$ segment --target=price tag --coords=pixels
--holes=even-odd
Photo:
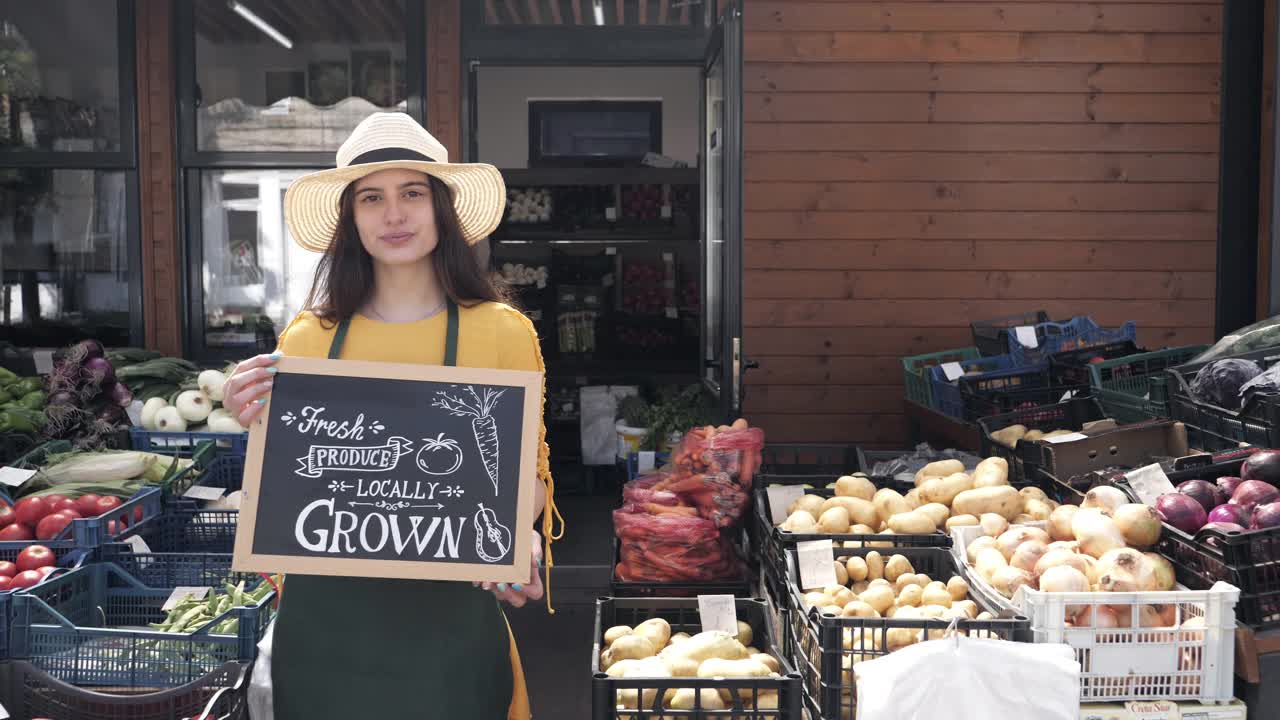
[[[656,453],[653,451],[640,451],[638,454],[638,471],[642,473],[653,470],[656,465]]]
[[[0,705],[0,720],[7,720],[11,717],[7,711],[1,703]]]
[[[668,204],[664,204],[661,208],[661,219],[670,219],[672,216],[672,206]]]
[[[617,220],[617,209],[614,207],[608,207],[605,212],[606,216],[606,220],[613,222]]]
[[[1177,491],[1158,463],[1139,468],[1128,473],[1125,477],[1142,502],[1148,505],[1154,505],[1158,497],[1162,495]]]
[[[698,595],[699,614],[703,631],[721,631],[736,636],[738,632],[735,599],[733,595]]]
[[[37,470],[24,470],[5,466],[0,468],[0,484],[15,487],[19,487],[36,474]]]
[[[164,604],[161,609],[166,612],[171,610],[180,602],[187,598],[203,599],[210,591],[210,587],[199,587],[177,586],[172,592]]]
[[[41,351],[34,351],[33,356],[37,375],[48,375],[54,370],[53,351],[49,350],[43,350]]]
[[[1019,343],[1028,348],[1038,348],[1038,339],[1033,326],[1019,326],[1014,328],[1015,336]]]
[[[953,382],[960,377],[964,375],[964,371],[959,362],[950,362],[942,364],[942,370],[948,382]]]
[[[678,319],[679,317],[678,309],[674,307],[667,307],[665,312],[668,319]]]
[[[221,488],[193,485],[182,495],[185,497],[200,500],[217,500],[222,498],[225,493],[225,489]]]
[[[769,485],[766,490],[769,503],[772,522],[776,527],[788,518],[787,510],[794,502],[804,495],[804,488],[800,485]]]
[[[149,554],[152,552],[148,544],[139,536],[135,535],[123,540],[132,547],[133,551],[138,554]]]
[[[1081,433],[1073,433],[1049,438],[1044,438],[1044,442],[1052,444],[1071,442],[1088,439],[1088,436]]]
[[[669,252],[663,252],[663,260],[668,263],[674,261],[674,257],[673,253]]]
[[[831,539],[824,539],[797,543],[798,567],[802,589],[807,590],[818,589],[837,584],[834,563],[833,545]]]
[[[617,250],[616,247],[607,247],[606,250],[606,255],[612,256],[617,254]]]

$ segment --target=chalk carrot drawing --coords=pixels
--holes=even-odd
[[[494,511],[484,508],[483,504],[479,504],[479,509],[474,518],[474,523],[476,530],[476,553],[483,561],[492,563],[501,561],[510,550],[512,537],[510,530],[497,521]]]
[[[485,388],[482,397],[471,385],[466,388],[474,403],[453,396],[443,391],[437,391],[438,398],[432,402],[433,406],[444,409],[458,417],[471,417],[472,428],[482,460],[494,487],[495,495],[498,495],[499,473],[499,441],[497,424],[491,414],[505,390],[501,391]]]

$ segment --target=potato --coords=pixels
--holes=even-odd
[[[868,565],[865,559],[861,557],[850,557],[846,564],[846,570],[849,582],[860,582],[866,580],[869,572]]]
[[[928,618],[938,618],[936,619],[948,618],[951,612],[951,608],[938,605],[921,605],[919,608],[922,616]]]
[[[996,547],[996,537],[984,535],[974,540],[966,549],[967,558],[970,564],[975,565],[978,554],[984,549]]]
[[[919,585],[911,584],[903,588],[896,600],[897,606],[920,606],[923,595],[923,590]]]
[[[920,640],[921,631],[914,629],[895,628],[887,631],[886,636],[886,641],[887,649],[892,652],[914,644]]]
[[[778,527],[784,531],[799,534],[817,534],[817,522],[814,515],[805,510],[797,510],[788,516],[788,518]]]
[[[1035,429],[1030,430],[1023,436],[1022,440],[1030,442],[1040,440],[1044,438],[1045,434],[1042,430]]]
[[[777,673],[781,673],[781,666],[777,658],[771,655],[762,653],[754,653],[748,658],[756,660],[769,667],[772,672]]]
[[[1040,488],[1033,486],[1019,488],[1019,492],[1025,499],[1029,500],[1034,499],[1049,502],[1050,498]]]
[[[824,534],[843,534],[847,533],[850,526],[850,520],[848,511],[844,507],[835,506],[824,511],[818,521],[818,532]]]
[[[975,602],[967,599],[953,602],[951,608],[962,612],[970,619],[974,619],[979,611]]]
[[[1017,424],[992,432],[991,435],[992,439],[1009,448],[1013,448],[1017,442],[1027,434],[1028,430],[1024,425]]]
[[[871,587],[865,592],[860,595],[858,599],[870,606],[883,616],[894,603],[895,599],[893,590],[889,585]]]
[[[621,625],[609,628],[604,634],[604,642],[607,647],[620,637],[632,634],[633,630],[630,626]]]
[[[1005,485],[994,487],[978,488],[961,492],[952,503],[952,513],[957,514],[971,514],[979,517],[985,513],[995,513],[1010,521],[1023,511],[1023,497],[1011,486]]]
[[[671,627],[667,620],[660,618],[652,618],[641,623],[634,628],[634,634],[646,637],[650,640],[655,650],[659,651],[669,644],[671,633]]]
[[[867,541],[865,544],[866,547],[889,548],[897,546],[891,538],[887,540],[877,541]],[[895,534],[893,530],[889,529],[885,529],[877,533],[881,536],[889,536]]]
[[[953,576],[946,582],[946,588],[951,596],[953,601],[959,601],[964,600],[968,597],[969,589],[967,582],[961,576]]]
[[[974,487],[973,477],[964,473],[957,473],[943,478],[935,478],[928,480],[920,486],[921,496],[926,503],[939,503],[949,507],[958,494]]]
[[[696,701],[700,701],[700,707],[705,710],[725,710],[727,706],[716,689],[707,688],[699,690],[688,688],[674,689],[674,693],[665,704],[667,708],[675,710],[694,710]]]
[[[883,578],[884,561],[881,555],[878,551],[872,551],[867,553],[864,559],[868,569],[867,579],[872,581]]]
[[[914,573],[914,569],[908,559],[902,555],[893,555],[885,565],[884,574],[884,578],[892,583],[904,574]]]
[[[857,498],[870,501],[876,491],[874,484],[867,478],[862,476],[844,476],[837,479],[835,490],[837,496]]]
[[[975,526],[979,524],[979,519],[972,515],[955,515],[948,518],[945,523],[945,527],[949,530],[955,527]]]
[[[745,647],[733,636],[723,632],[715,631],[704,631],[677,645],[670,645],[662,651],[662,658],[675,657],[686,657],[701,662],[712,657],[732,659],[739,659],[746,658],[748,654]]]
[[[984,460],[976,467],[973,475],[974,481],[973,488],[991,487],[1003,485],[1008,485],[1008,473],[1009,469],[1007,460],[1001,457],[991,457]]]
[[[825,501],[825,498],[817,495],[806,494],[797,499],[788,509],[789,514],[799,511],[805,511],[815,518],[821,514],[820,509]]]
[[[923,573],[917,573],[914,579],[911,581],[913,585],[918,585],[922,588],[926,588],[929,587],[929,583],[933,582],[933,579]]]
[[[829,597],[825,593],[815,591],[806,593],[803,598],[806,608],[817,606],[819,607],[827,604]]]
[[[878,578],[880,579],[873,580],[869,583],[869,587],[882,586],[893,588],[893,585],[883,578]]]
[[[939,605],[943,607],[950,607],[953,601],[951,594],[943,584],[939,582],[935,582],[923,589],[920,602],[923,605]]]
[[[634,659],[638,660],[655,656],[658,650],[648,637],[635,634],[621,636],[616,639],[605,652],[602,666],[606,671],[608,667],[621,660]]]
[[[860,582],[855,582],[850,585],[850,589],[857,595],[861,595],[861,593],[866,591],[870,586],[869,582],[865,581],[858,581]]]
[[[629,670],[639,665],[643,661],[636,659],[626,659],[615,662],[606,669],[602,661],[601,669],[605,671],[607,676],[613,678],[621,678]]]
[[[943,477],[957,473],[964,472],[964,466],[961,461],[953,459],[949,459],[930,463],[916,473],[915,479],[915,483],[917,487],[921,485],[925,479],[932,477]]]
[[[823,615],[837,617],[841,615],[842,611],[842,607],[834,604],[828,604],[819,608],[819,613]]]
[[[829,595],[830,600],[830,604],[837,605],[842,607],[858,598],[849,588],[841,588],[840,590]]]
[[[929,503],[916,508],[915,512],[922,512],[929,515],[933,519],[935,526],[942,527],[951,514],[948,507],[940,503]]]
[[[997,537],[1008,529],[1009,525],[1008,521],[1000,515],[993,513],[986,513],[979,517],[979,523],[984,534],[993,537]]]
[[[696,677],[700,662],[689,658],[679,657],[662,658],[671,671],[673,677]]]
[[[920,488],[914,488],[902,496],[906,502],[908,507],[913,510],[921,506],[924,502],[920,495]]]
[[[870,501],[854,497],[842,497],[838,496],[826,500],[820,510],[824,514],[832,508],[839,507],[846,511],[849,525],[869,525],[878,522],[878,514],[874,505]]]
[[[977,560],[975,564],[975,568],[979,574],[989,582],[992,576],[998,569],[1009,566],[1007,560],[1001,551],[995,547],[991,547],[983,550],[978,553]]]
[[[712,657],[703,661],[699,668],[697,677],[702,678],[735,678],[768,677],[772,671],[768,666],[758,660],[750,658],[731,660]]]
[[[753,639],[753,630],[751,625],[741,620],[737,620],[737,627],[738,631],[736,639],[744,646],[751,646]]]
[[[844,606],[842,615],[846,617],[876,618],[880,617],[880,613],[867,603],[860,600],[856,600]]]
[[[889,488],[884,488],[877,491],[873,499],[874,506],[881,521],[887,521],[894,515],[907,512],[911,510],[902,495]]]
[[[916,576],[911,573],[904,573],[895,580],[894,585],[895,590],[900,593],[906,587],[910,585],[917,584],[915,581]]]
[[[834,571],[838,582],[842,585],[847,585],[849,582],[846,563],[836,559],[834,562]]]
[[[897,514],[889,518],[890,529],[899,534],[930,534],[937,531],[937,526],[932,517],[920,510],[910,511],[911,512]]]

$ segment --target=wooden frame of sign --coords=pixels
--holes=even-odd
[[[528,583],[529,579],[543,377],[537,372],[282,357],[268,403],[250,431],[233,565],[239,571],[392,578]]]

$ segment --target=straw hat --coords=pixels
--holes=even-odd
[[[372,173],[395,168],[419,171],[440,179],[451,188],[454,206],[466,241],[473,244],[489,235],[498,225],[505,209],[506,195],[504,180],[495,166],[479,163],[449,163],[447,149],[406,113],[379,112],[371,115],[358,124],[336,153],[336,168],[308,174],[291,184],[285,195],[284,214],[294,240],[306,250],[324,252],[332,241],[340,214],[340,196],[350,183]]]

